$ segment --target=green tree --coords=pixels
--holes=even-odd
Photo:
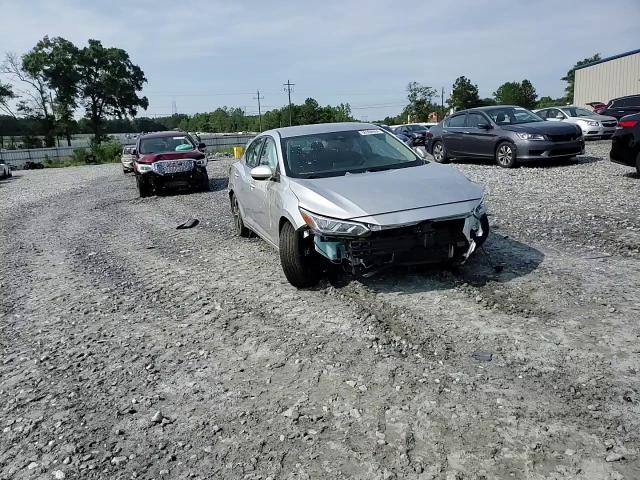
[[[25,85],[26,89],[23,96],[17,104],[17,111],[24,116],[37,121],[45,138],[45,144],[49,147],[55,145],[54,132],[55,125],[52,107],[51,94],[47,81],[39,65],[42,59],[29,61],[27,55],[20,57],[12,53],[7,53],[0,71],[14,80]]]
[[[71,146],[71,131],[75,124],[74,113],[77,107],[77,100],[79,75],[77,67],[79,50],[74,44],[61,37],[50,38],[46,35],[33,49],[23,56],[22,60],[24,69],[33,75],[42,77],[49,88],[55,95],[55,101],[52,100],[51,107],[54,119],[56,133],[63,134],[67,140],[67,144]]]
[[[464,76],[462,76],[457,78],[452,87],[452,92],[447,102],[449,106],[457,110],[471,108],[478,105],[480,101],[478,93],[478,87]]]
[[[524,79],[521,84],[522,102],[521,106],[530,109],[535,108],[537,101],[538,96],[536,91],[532,83],[528,79]]]
[[[126,51],[116,48],[105,48],[100,41],[90,39],[87,46],[80,50],[78,59],[79,87],[79,95],[87,117],[90,121],[95,143],[100,143],[104,138],[102,127],[105,119],[111,117],[135,116],[140,108],[146,109],[148,105],[148,98],[137,96],[146,81],[143,71],[140,67],[132,63]]]
[[[567,73],[567,74],[560,79],[568,83],[565,89],[566,94],[565,97],[565,103],[573,103],[574,93],[575,73],[575,69],[582,66],[601,60],[601,56],[598,52],[591,57],[586,58],[577,62]]]
[[[493,94],[495,99],[498,104],[521,105],[522,97],[522,93],[521,84],[518,82],[507,82],[498,87],[498,88]]]
[[[565,97],[555,98],[555,99],[549,96],[542,96],[536,103],[536,108],[544,108],[565,105],[567,104]]]
[[[429,113],[436,111],[438,107],[433,102],[433,98],[436,96],[437,92],[433,87],[425,86],[417,82],[410,82],[407,86],[407,98],[409,102],[403,113],[403,116],[411,116],[413,121],[427,121]]]

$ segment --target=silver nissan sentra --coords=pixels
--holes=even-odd
[[[237,234],[245,238],[253,232],[279,250],[282,267],[289,282],[299,288],[312,287],[332,265],[340,266],[355,275],[368,275],[392,264],[462,263],[487,239],[489,229],[482,188],[469,180],[455,168],[426,161],[393,135],[372,124],[362,123],[333,123],[280,128],[264,132],[250,142],[242,158],[231,166],[229,174],[229,195]]]

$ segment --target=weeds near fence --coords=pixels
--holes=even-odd
[[[90,149],[84,148],[77,148],[73,150],[73,156],[69,158],[55,161],[46,158],[44,162],[45,167],[50,168],[56,168],[96,164],[115,163],[120,161],[121,149],[121,145],[116,142],[108,142],[104,143],[91,145]]]

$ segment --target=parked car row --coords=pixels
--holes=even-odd
[[[590,138],[610,138],[615,131],[618,122],[615,117],[598,114],[577,106],[562,106],[533,110],[536,114],[545,120],[552,121],[560,121],[574,124],[579,126],[585,139]]]
[[[122,168],[125,173],[130,171],[134,172],[140,197],[147,197],[170,188],[188,188],[200,191],[209,190],[209,181],[207,171],[207,159],[204,151],[206,147],[203,143],[197,143],[189,133],[176,131],[169,131],[141,135],[137,138],[135,147],[125,147],[121,156]]]

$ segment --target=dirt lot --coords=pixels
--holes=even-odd
[[[640,216],[639,180],[632,170],[607,162],[608,142],[589,143],[587,155],[574,162],[505,170],[475,161],[454,164],[487,188],[493,231],[485,250],[457,272],[434,269],[394,270],[361,282],[345,278],[309,291],[297,291],[286,283],[276,253],[259,239],[235,239],[225,189],[229,160],[210,164],[211,192],[138,199],[134,180],[114,165],[21,172],[0,184],[0,429],[0,479],[230,478],[235,479],[359,478],[364,479],[640,479]],[[174,228],[190,217],[200,218],[200,225],[187,231]]]

